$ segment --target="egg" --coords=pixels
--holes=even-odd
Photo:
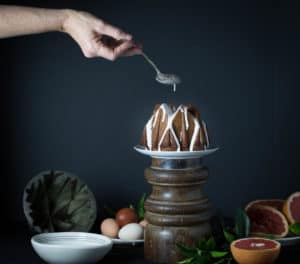
[[[142,226],[139,224],[135,223],[131,223],[122,227],[119,231],[118,235],[121,240],[135,240],[142,239],[143,237],[144,230]]]
[[[111,218],[108,218],[102,221],[100,228],[102,234],[111,238],[116,238],[118,236],[119,228],[119,227],[115,219]]]
[[[137,223],[138,221],[138,216],[135,210],[131,208],[121,208],[116,214],[116,220],[119,226],[122,227],[130,223]]]

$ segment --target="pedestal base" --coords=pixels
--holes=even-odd
[[[146,228],[145,233],[145,243],[144,247],[146,259],[158,263],[163,263],[174,264],[182,258],[176,244],[181,243],[189,245],[193,245],[200,239],[210,234],[210,226],[209,222],[211,214],[210,210],[211,206],[207,198],[202,192],[202,186],[205,182],[208,174],[207,168],[203,167],[199,159],[185,160],[173,160],[153,159],[151,168],[145,169],[145,176],[147,180],[152,186],[152,194],[146,199],[145,206],[146,212],[145,217],[149,223]]]

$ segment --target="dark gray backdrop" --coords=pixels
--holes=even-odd
[[[143,169],[150,164],[150,159],[133,152],[133,146],[139,142],[143,127],[156,103],[193,103],[199,108],[209,127],[212,143],[220,147],[220,151],[204,160],[211,172],[205,191],[216,207],[222,209],[225,214],[232,215],[235,209],[253,198],[284,198],[290,193],[300,189],[300,181],[298,169],[299,123],[299,29],[298,10],[294,5],[284,6],[281,1],[266,1],[262,4],[246,4],[239,6],[234,2],[226,1],[226,5],[212,1],[209,5],[196,3],[201,1],[79,1],[5,1],[1,2],[62,8],[75,8],[88,11],[130,32],[144,45],[144,49],[163,70],[178,73],[184,81],[176,93],[154,81],[154,73],[141,56],[121,59],[113,63],[102,59],[84,59],[78,46],[66,34],[54,33],[0,40],[1,144],[2,163],[1,184],[2,220],[25,221],[22,210],[22,196],[24,185],[38,172],[48,169],[66,170],[75,173],[85,181],[96,195],[100,212],[104,204],[117,208],[137,201],[143,192],[149,193],[150,189],[143,176]]]

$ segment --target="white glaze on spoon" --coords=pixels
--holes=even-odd
[[[158,68],[154,62],[144,53],[140,54],[145,58],[148,63],[153,67],[156,72],[156,77],[155,79],[160,83],[168,85],[173,85],[173,91],[176,92],[176,85],[180,83],[181,81],[178,75],[172,74],[162,73]]]

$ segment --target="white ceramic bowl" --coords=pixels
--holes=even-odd
[[[33,247],[36,252],[42,259],[48,263],[55,264],[76,264],[95,263],[102,259],[111,249],[113,244],[112,240],[102,235],[90,233],[78,232],[57,232],[55,233],[44,233],[36,235],[31,238],[31,243]]]

